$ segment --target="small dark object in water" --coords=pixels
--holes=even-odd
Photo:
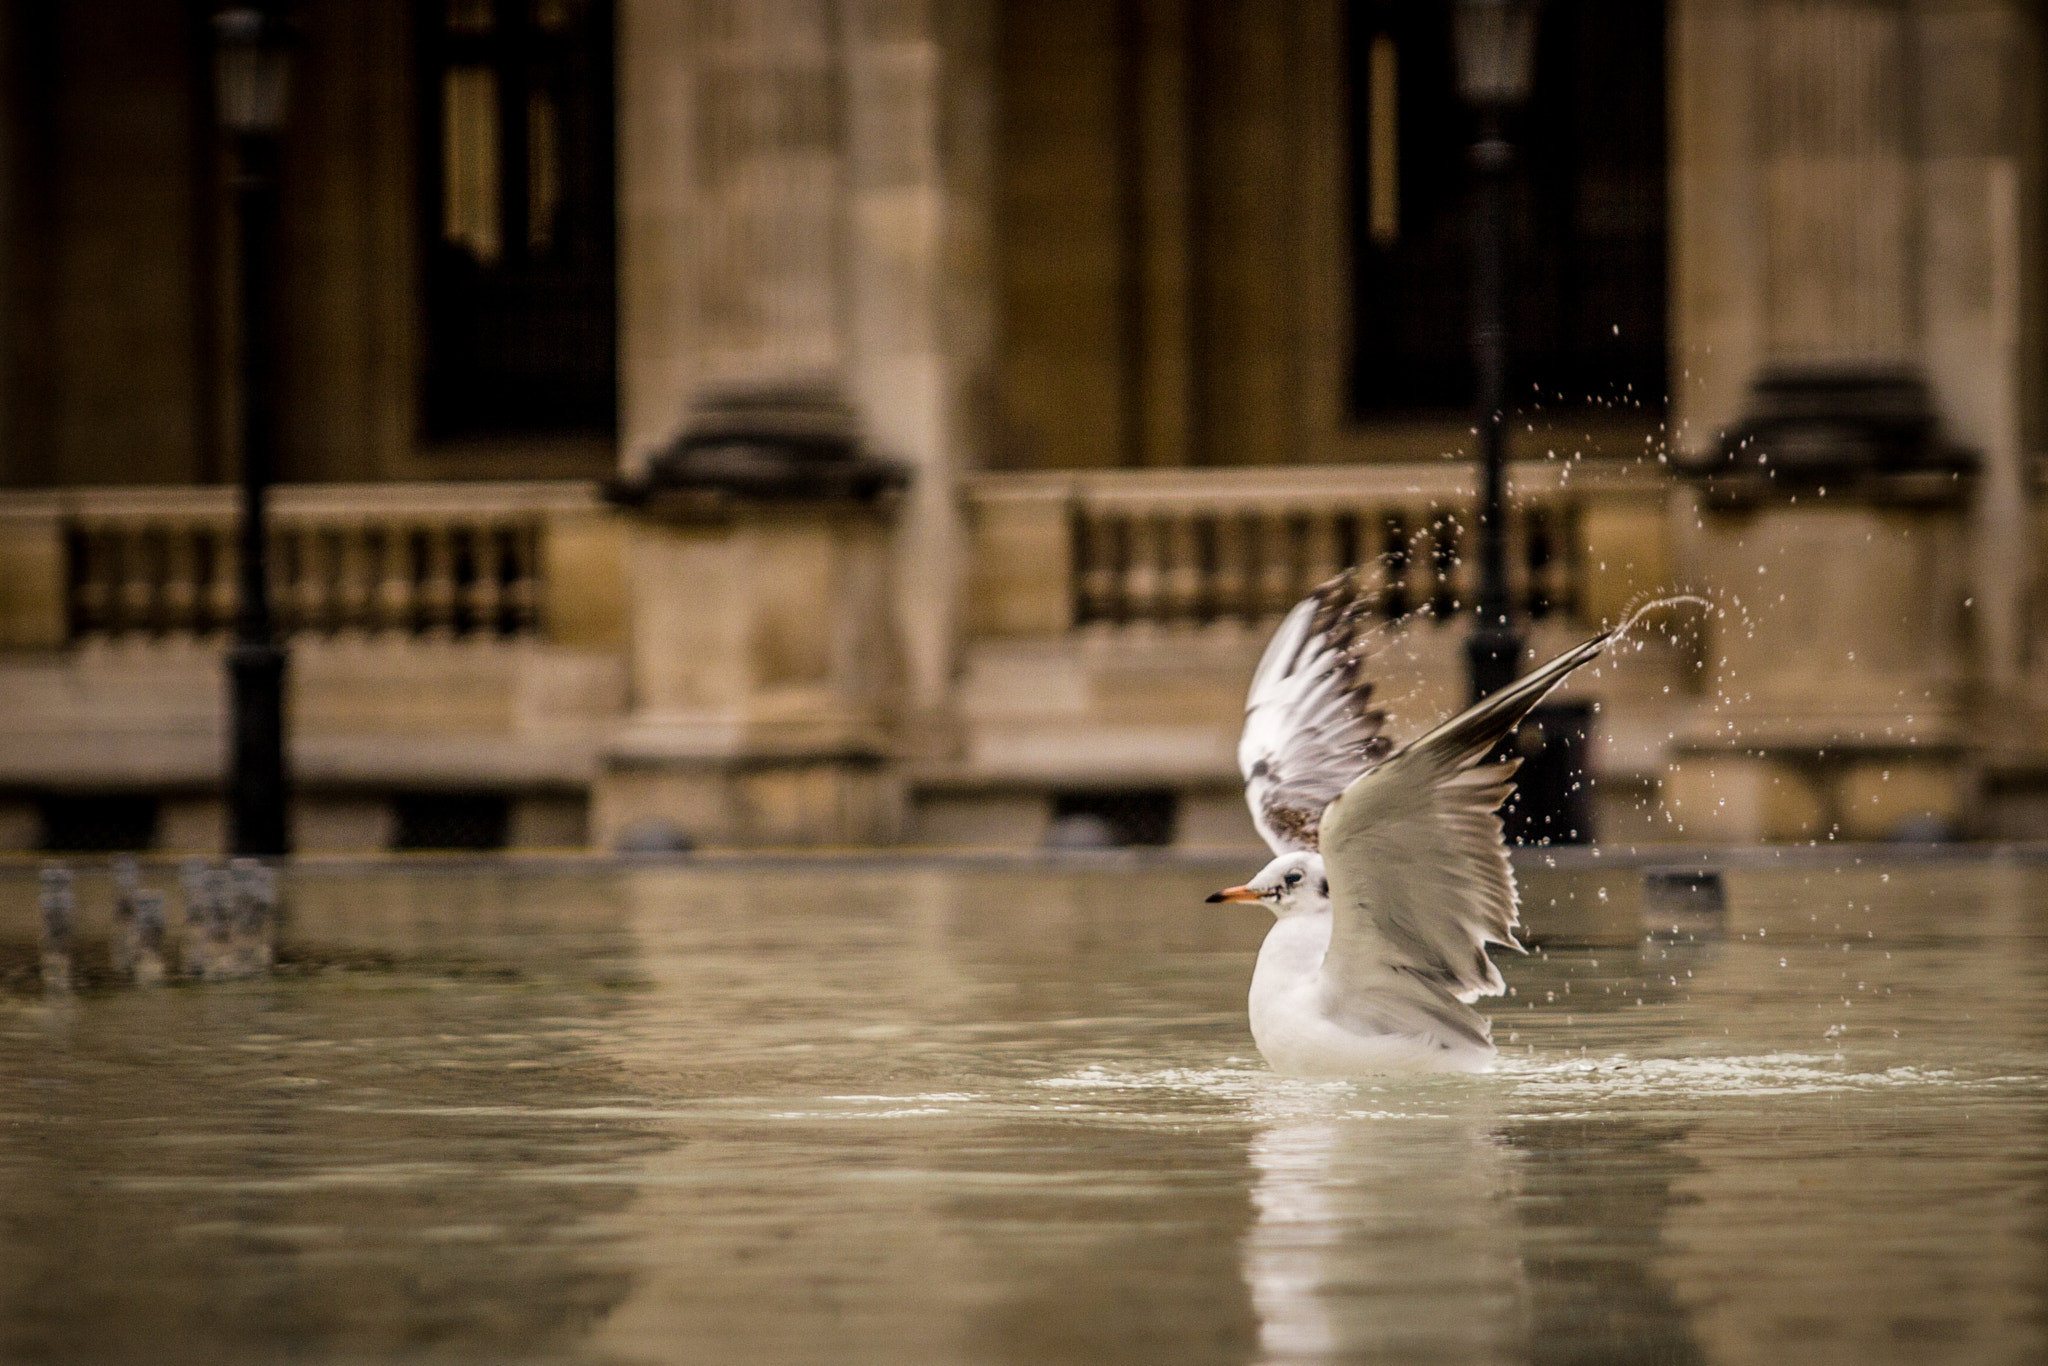
[[[1720,933],[1726,909],[1725,890],[1720,872],[1713,870],[1648,869],[1643,872],[1643,902],[1646,927],[1654,937],[1695,937]]]
[[[1055,820],[1048,826],[1043,843],[1048,849],[1105,849],[1117,847],[1119,843],[1115,830],[1106,818],[1098,814],[1083,812],[1064,815]]]
[[[684,854],[693,851],[694,843],[688,835],[672,823],[662,819],[656,818],[638,822],[630,826],[617,837],[614,847],[616,852],[624,854]]]
[[[1953,843],[1956,838],[1955,830],[1948,821],[1935,814],[1920,814],[1903,818],[1893,826],[1886,836],[1887,840],[1894,843],[1933,844]]]
[[[44,868],[40,878],[39,908],[41,915],[41,977],[46,992],[67,992],[72,986],[72,948],[75,902],[74,879],[70,869],[59,866]]]

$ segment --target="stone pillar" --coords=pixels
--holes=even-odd
[[[942,755],[954,746],[950,717],[966,553],[957,487],[960,476],[978,466],[993,345],[992,263],[988,206],[993,162],[993,16],[987,0],[934,4],[887,0],[843,0],[849,116],[847,120],[849,388],[869,448],[907,463],[912,476],[896,532],[894,598],[904,651],[903,748],[909,755]]]
[[[1762,180],[1765,362],[1772,366],[1896,366],[1911,361],[1916,322],[1908,126],[1905,6],[1799,0],[1772,0],[1757,7],[1757,136]]]
[[[838,6],[830,0],[627,0],[620,6],[621,457],[628,474],[680,428],[702,399],[733,389],[779,388],[838,393],[844,384],[846,294],[843,271],[845,80]]]
[[[1804,483],[1798,493],[1711,480],[1698,492],[1688,567],[1693,579],[1719,589],[1726,610],[1710,645],[1711,698],[1677,739],[1677,758],[1665,782],[1664,805],[1684,838],[1711,841],[1878,839],[1956,829],[1970,814],[1962,761],[1970,733],[1964,709],[1967,664],[1962,623],[1970,560],[1966,513],[1968,484],[1941,473],[1909,473],[1867,479],[1853,489]]]

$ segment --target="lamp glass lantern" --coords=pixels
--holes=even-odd
[[[1484,108],[1505,108],[1519,105],[1529,97],[1533,82],[1539,0],[1457,0],[1453,14],[1454,40],[1460,95],[1470,104]]]
[[[217,120],[224,130],[235,135],[274,135],[283,128],[289,93],[289,43],[284,22],[255,8],[242,7],[223,11],[214,17],[214,64]]]

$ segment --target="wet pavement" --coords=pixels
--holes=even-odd
[[[1589,863],[1524,870],[1534,954],[1502,964],[1514,995],[1490,1003],[1503,1063],[1494,1075],[1324,1084],[1270,1076],[1245,1030],[1242,999],[1265,916],[1200,898],[1253,870],[1234,863],[704,860],[667,865],[446,863],[310,866],[289,873],[277,976],[124,990],[106,984],[103,874],[80,875],[77,991],[45,996],[36,980],[36,865],[0,869],[0,1362],[530,1361],[535,1362],[2034,1362],[2048,1357],[2048,865],[2018,856],[1889,861],[1873,850],[1737,860],[1721,917],[1646,911],[1640,869]]]

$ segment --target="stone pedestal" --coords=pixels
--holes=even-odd
[[[1750,499],[1710,484],[1702,490],[1688,576],[1717,590],[1725,605],[1707,652],[1707,704],[1677,740],[1676,761],[1665,781],[1663,803],[1682,839],[1722,841],[1922,838],[1956,830],[1967,821],[1966,690],[1972,609],[1965,478],[1947,473],[1865,478],[1856,492],[1814,484]]]
[[[892,840],[900,826],[900,789],[891,761],[891,703],[899,670],[890,609],[889,512],[882,505],[847,502],[740,503],[645,519],[636,526],[631,542],[633,712],[607,750],[593,798],[593,837],[609,847],[629,833],[669,830],[695,843],[742,845],[871,843]]]

